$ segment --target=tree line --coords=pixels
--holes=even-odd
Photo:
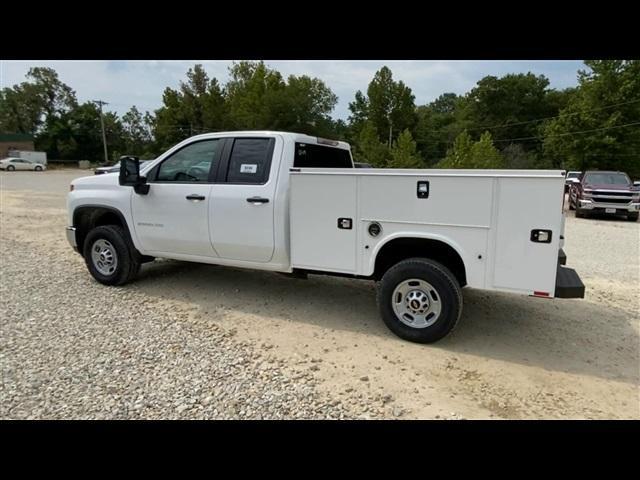
[[[229,80],[224,84],[209,76],[200,64],[189,69],[177,89],[167,88],[163,91],[162,106],[153,112],[141,112],[134,106],[122,116],[106,111],[103,116],[110,156],[113,160],[126,153],[151,158],[191,135],[214,131],[260,129],[292,131],[348,141],[352,146],[355,159],[378,167],[399,168],[562,168],[576,170],[591,168],[623,170],[636,177],[640,176],[640,60],[589,60],[577,74],[578,85],[574,88],[554,90],[545,76],[523,73],[483,77],[467,94],[444,93],[428,104],[417,106],[410,86],[394,78],[388,66],[375,73],[365,91],[358,91],[349,105],[350,115],[346,121],[330,117],[339,99],[322,80],[304,75],[283,77],[281,73],[262,62],[236,61],[229,68]],[[28,72],[26,81],[0,90],[0,131],[7,133],[28,133],[34,135],[37,149],[47,151],[50,158],[101,160],[103,156],[99,106],[92,102],[79,103],[73,89],[61,81],[54,69],[35,67]]]

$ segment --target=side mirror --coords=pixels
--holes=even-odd
[[[120,160],[119,183],[122,186],[130,186],[134,187],[135,192],[139,194],[147,194],[150,188],[148,184],[146,184],[146,177],[140,177],[140,163],[138,157],[130,156],[122,156]]]

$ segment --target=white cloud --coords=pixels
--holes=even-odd
[[[446,91],[462,94],[471,89],[479,79],[486,75],[498,75],[531,71],[536,74],[544,74],[550,79],[552,88],[565,88],[576,84],[576,73],[583,63],[576,61],[348,61],[291,61],[265,60],[268,65],[280,71],[284,76],[304,74],[321,78],[339,96],[339,102],[333,114],[336,118],[348,118],[348,105],[357,90],[365,90],[375,72],[385,64],[391,68],[395,79],[404,81],[413,91],[417,104],[425,104]],[[0,88],[24,81],[27,71],[34,66],[47,66],[56,69],[62,81],[74,88],[80,102],[96,99],[100,99],[111,103],[107,108],[122,114],[134,103],[140,110],[153,110],[162,105],[162,93],[166,87],[177,88],[188,69],[197,63],[202,63],[209,75],[224,83],[228,78],[229,61],[167,61],[149,60],[145,61],[37,61],[0,61]]]

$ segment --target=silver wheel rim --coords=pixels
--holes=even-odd
[[[91,249],[91,256],[94,267],[103,275],[108,276],[114,273],[118,264],[116,251],[111,243],[104,239],[99,239],[94,242]]]
[[[393,293],[391,301],[393,309],[398,319],[403,323],[413,328],[425,328],[434,324],[438,319],[441,312],[442,300],[437,290],[429,283],[421,279],[409,279],[398,284]]]

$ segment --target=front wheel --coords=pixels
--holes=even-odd
[[[627,220],[630,221],[638,221],[638,220],[640,216],[640,212],[634,212],[632,213],[628,213],[627,216]]]
[[[42,167],[40,166],[35,166],[34,170],[37,171],[42,171]]]
[[[384,274],[380,283],[378,294],[378,306],[383,320],[389,329],[403,339],[418,343],[430,343],[441,339],[451,332],[457,324],[462,312],[462,296],[459,284],[453,274],[444,266],[437,262],[424,258],[411,258],[397,263]]]
[[[15,171],[15,167],[16,166],[11,165],[7,166],[7,171]]]
[[[116,225],[107,225],[94,228],[88,234],[84,242],[83,254],[88,268],[92,276],[99,282],[106,285],[121,285],[133,279],[140,269],[140,261],[139,254],[129,240],[124,229]]]

